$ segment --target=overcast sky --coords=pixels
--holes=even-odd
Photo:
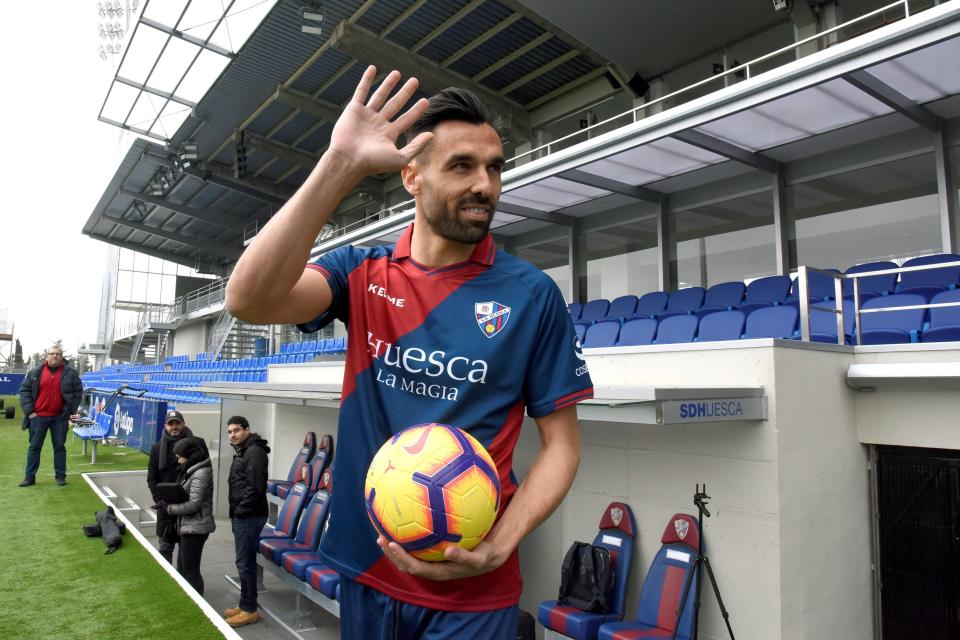
[[[9,28],[0,42],[0,57],[4,62],[4,134],[0,163],[2,179],[4,231],[0,246],[0,309],[4,308],[27,357],[60,338],[72,354],[81,343],[96,342],[101,286],[108,246],[81,234],[81,230],[132,139],[115,127],[96,121],[113,72],[111,64],[98,58],[97,2],[86,0],[78,2],[56,2],[56,11],[46,12],[36,3],[23,2],[9,3],[5,11]],[[0,353],[7,355],[12,346],[0,342]]]

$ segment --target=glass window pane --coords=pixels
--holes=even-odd
[[[132,272],[124,270],[118,271],[117,289],[116,298],[120,301],[131,300],[132,280]]]
[[[770,191],[684,211],[674,214],[677,242],[677,262],[678,288],[697,286],[707,287],[723,282],[747,280],[777,274],[773,221],[772,196]]]
[[[146,301],[147,279],[147,274],[142,272],[134,272],[133,277],[132,290],[130,300],[143,301]]]
[[[940,229],[935,171],[932,152],[917,156],[790,186],[787,191],[788,203],[797,219],[797,263],[813,267],[846,269],[860,263],[881,260],[897,260],[941,251]]]
[[[586,262],[586,290],[585,295],[587,300],[601,298],[611,299],[628,294],[638,295],[659,289],[656,218],[649,215],[643,219],[587,232],[581,236],[581,250]]]
[[[147,259],[148,257],[144,254],[137,252],[134,253],[133,268],[134,271],[147,271]]]
[[[133,268],[134,252],[128,249],[121,248],[119,254],[119,268],[128,270]]]

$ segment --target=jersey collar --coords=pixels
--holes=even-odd
[[[488,233],[486,237],[476,245],[469,258],[470,261],[489,267],[493,264],[496,251],[496,246],[493,240],[492,235]],[[401,237],[395,245],[392,255],[393,260],[397,260],[410,258],[410,250],[414,223],[411,223],[405,230]],[[446,269],[453,264],[446,267],[441,268]]]

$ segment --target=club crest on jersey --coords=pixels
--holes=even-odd
[[[486,337],[491,338],[499,333],[506,325],[511,313],[511,307],[502,304],[494,301],[475,303],[475,315],[478,325]]]

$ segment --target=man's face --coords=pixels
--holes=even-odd
[[[436,126],[433,131],[434,137],[422,154],[412,162],[412,192],[427,223],[436,234],[448,240],[466,244],[476,244],[487,236],[501,191],[501,175],[504,164],[502,143],[496,131],[489,124],[474,124],[458,121],[447,121]]]
[[[241,445],[249,436],[250,432],[249,428],[244,428],[243,426],[235,424],[229,424],[227,427],[227,431],[231,445]]]
[[[63,363],[63,351],[58,347],[52,347],[46,351],[45,362],[51,368],[59,368]]]
[[[184,424],[178,420],[170,420],[165,423],[165,430],[168,435],[175,438],[180,436],[181,433],[184,426]]]

